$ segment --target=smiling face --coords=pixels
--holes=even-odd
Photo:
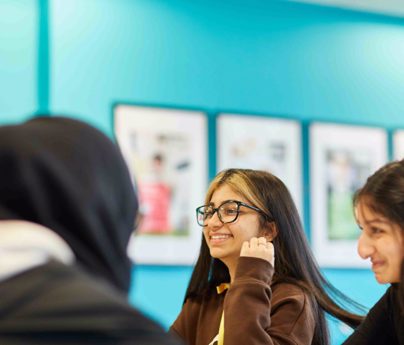
[[[260,235],[259,226],[259,213],[246,207],[240,206],[240,212],[236,221],[232,223],[223,224],[218,217],[217,212],[210,219],[206,220],[204,230],[204,236],[212,257],[219,259],[231,270],[235,268],[243,242]],[[223,185],[214,192],[210,201],[211,205],[216,208],[228,200],[236,200],[251,205],[247,200],[236,193],[228,185]]]
[[[403,236],[403,232],[399,225],[390,221],[380,214],[375,212],[365,204],[367,202],[359,202],[355,210],[356,218],[359,226],[362,230],[358,243],[358,252],[362,259],[370,259],[375,277],[380,284],[395,283],[400,281],[400,275],[401,263],[404,257],[403,246],[404,241]]]

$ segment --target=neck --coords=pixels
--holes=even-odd
[[[233,261],[223,260],[222,261],[226,266],[228,269],[230,277],[230,283],[232,283],[234,281],[237,264],[237,261]]]

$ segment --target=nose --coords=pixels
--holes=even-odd
[[[220,219],[218,215],[218,211],[217,210],[209,220],[208,218],[207,224],[207,228],[214,230],[220,228],[222,225],[223,224]]]
[[[359,256],[363,259],[368,259],[374,252],[374,247],[371,241],[367,235],[362,231],[362,232],[358,240],[358,244],[357,248]]]

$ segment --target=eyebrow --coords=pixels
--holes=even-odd
[[[376,219],[366,220],[365,219],[364,224],[371,225],[375,223],[379,223],[388,224],[388,221],[380,218],[374,218]],[[361,225],[358,221],[357,223],[360,228],[361,228]]]
[[[225,200],[221,202],[218,204],[219,206],[227,202],[232,201],[239,201],[236,199],[227,199],[229,200]],[[215,207],[215,203],[214,202],[210,202],[207,206],[211,206]]]

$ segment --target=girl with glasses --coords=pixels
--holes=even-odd
[[[170,329],[189,345],[242,345],[299,344],[328,345],[329,340],[325,316],[325,312],[353,327],[357,326],[362,318],[341,308],[329,295],[340,298],[345,302],[356,304],[345,297],[329,284],[320,273],[307,243],[297,210],[287,188],[278,178],[267,172],[243,169],[230,169],[217,174],[206,193],[205,205],[197,208],[197,220],[203,231],[201,250],[186,293],[182,311]]]
[[[376,344],[404,345],[404,262],[404,160],[388,163],[369,177],[365,185],[356,194],[354,200],[355,216],[361,231],[358,243],[358,252],[362,259],[370,259],[376,280],[381,284],[391,284],[387,291],[371,310],[364,321],[344,344],[349,345],[361,344],[365,345]]]

